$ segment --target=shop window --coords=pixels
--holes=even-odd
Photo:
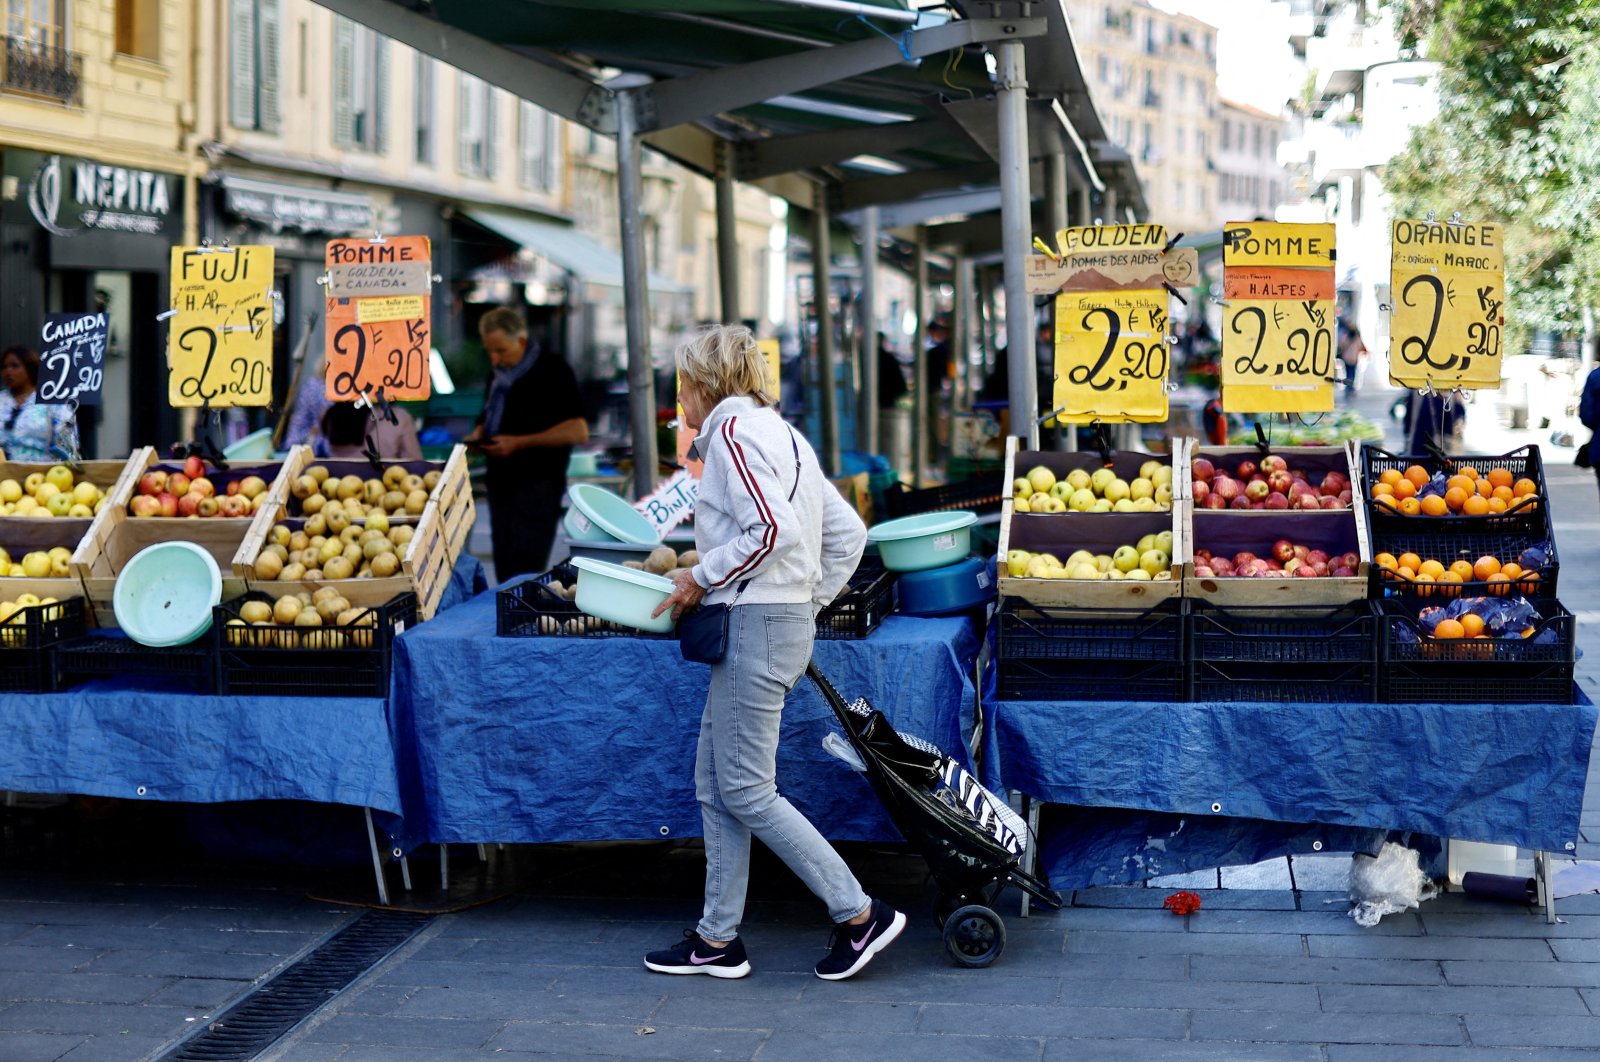
[[[230,66],[230,121],[237,128],[276,131],[280,121],[280,23],[279,0],[229,0]]]
[[[558,184],[560,153],[558,120],[553,114],[527,101],[519,101],[519,136],[518,181],[522,187],[548,192],[555,190]]]
[[[497,95],[485,81],[461,72],[458,76],[458,153],[457,164],[461,174],[492,179],[496,169]]]
[[[340,16],[335,16],[334,51],[334,141],[337,146],[382,154],[387,151],[388,95],[388,73],[387,40],[367,27]]]
[[[117,53],[158,61],[160,57],[159,42],[159,0],[115,0],[115,45]]]
[[[436,74],[437,64],[433,57],[415,52],[415,65],[413,82],[414,98],[414,155],[416,163],[427,166],[435,165],[436,149],[435,141],[436,131],[435,114]]]

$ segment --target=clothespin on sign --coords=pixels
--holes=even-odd
[[[1042,238],[1035,236],[1033,239],[1032,246],[1058,264],[1060,263],[1061,257],[1055,250],[1048,246]]]
[[[1264,429],[1260,421],[1256,421],[1254,425],[1256,436],[1256,446],[1261,456],[1269,456],[1271,449],[1271,435],[1269,430]]]
[[[1096,419],[1090,424],[1091,432],[1090,445],[1099,451],[1104,467],[1111,467],[1113,463],[1111,438],[1102,420]]]
[[[382,387],[371,393],[362,391],[356,401],[357,408],[368,407],[375,419],[381,417],[393,426],[399,423],[398,415],[389,402],[385,398]]]
[[[210,430],[220,424],[220,411],[212,408],[207,397],[203,402],[196,422],[197,428],[196,438],[184,449],[184,456],[199,456],[217,469],[225,471],[228,467],[227,460],[212,438]]]

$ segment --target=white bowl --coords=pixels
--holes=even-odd
[[[656,617],[651,616],[652,611],[671,594],[674,588],[672,581],[662,576],[582,556],[573,558],[572,564],[579,572],[575,604],[583,613],[622,625],[653,633],[669,633],[674,623],[670,610]]]

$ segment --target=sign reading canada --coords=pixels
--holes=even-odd
[[[1222,378],[1224,407],[1231,413],[1330,412],[1334,409],[1335,349],[1335,229],[1333,225],[1238,222],[1223,226],[1224,296]]]
[[[171,316],[168,341],[169,403],[175,407],[270,406],[272,395],[272,297],[274,278],[274,250],[267,246],[211,247],[178,247],[171,248]]]
[[[1396,220],[1392,223],[1390,376],[1393,383],[1409,388],[1464,389],[1497,388],[1501,383],[1504,318],[1504,260],[1500,226],[1495,224]]]
[[[1043,274],[1048,265],[1055,292],[1055,377],[1052,395],[1056,421],[1068,423],[1165,421],[1168,414],[1166,383],[1170,362],[1166,337],[1169,309],[1165,228],[1157,224],[1068,228],[1057,233],[1058,259],[1036,255],[1045,262],[1034,271]],[[1173,255],[1173,264],[1184,256]]]
[[[331,401],[352,401],[362,396],[391,400],[428,398],[432,390],[430,377],[432,264],[430,242],[425,235],[330,240],[326,246],[327,288],[326,394]]]

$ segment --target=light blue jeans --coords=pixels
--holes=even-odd
[[[814,634],[813,610],[809,604],[745,604],[730,609],[727,654],[711,670],[711,681],[697,747],[696,794],[701,805],[707,866],[704,912],[696,931],[707,940],[725,942],[736,937],[745,907],[752,835],[760,839],[823,901],[836,924],[860,916],[871,903],[840,856],[812,824],[776,790],[776,755],[785,696],[801,678],[810,659]]]

